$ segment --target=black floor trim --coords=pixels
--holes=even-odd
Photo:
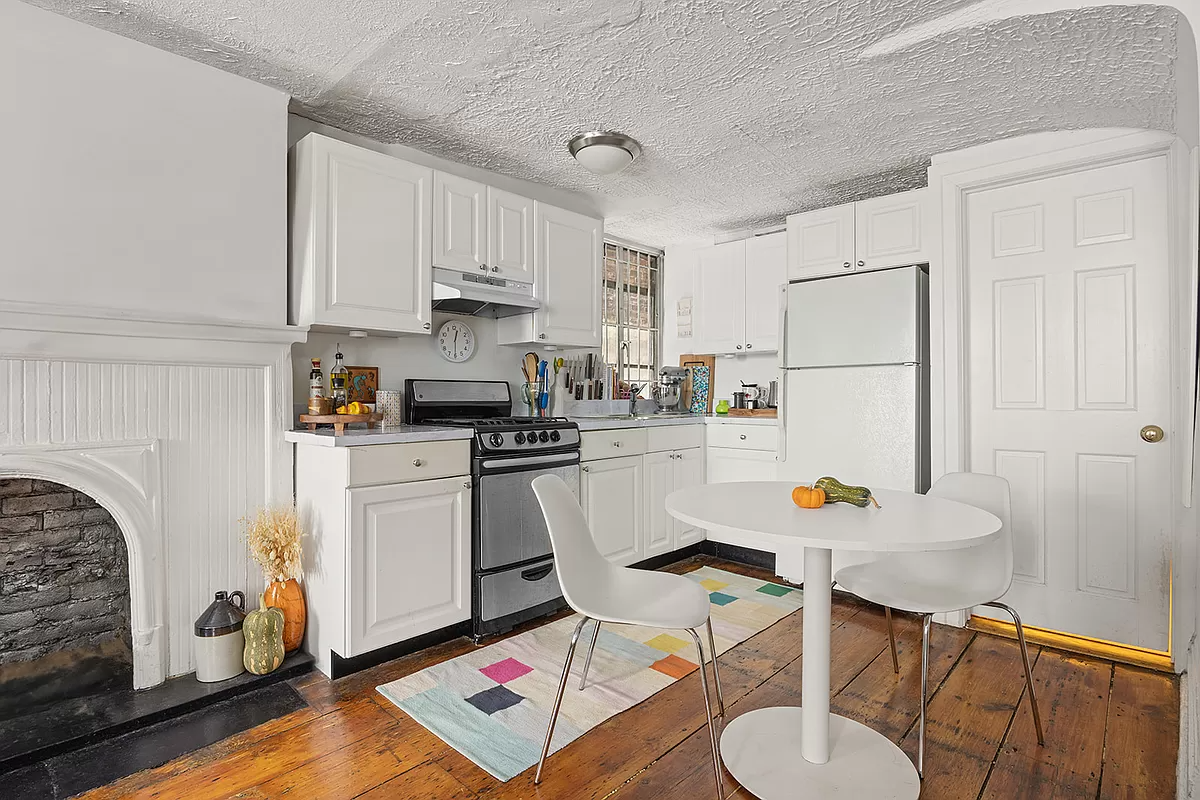
[[[337,652],[331,650],[331,678],[336,679],[427,648],[447,642],[453,639],[471,634],[471,621],[464,621],[391,645],[350,658],[341,657]]]

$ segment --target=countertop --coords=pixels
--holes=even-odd
[[[571,417],[572,421],[576,422],[581,431],[636,428],[681,425],[716,424],[775,426],[777,418],[749,417],[732,417],[712,415],[696,415],[694,416],[670,416],[633,418],[611,417]]]
[[[428,425],[403,425],[396,427],[385,428],[380,426],[372,429],[360,428],[346,429],[342,436],[335,436],[333,428],[320,428],[314,432],[306,429],[285,431],[284,440],[299,444],[330,447],[344,447],[370,445],[455,440],[469,440],[474,436],[471,428]]]

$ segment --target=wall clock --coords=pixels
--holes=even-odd
[[[439,330],[439,347],[442,356],[449,361],[457,363],[463,362],[469,359],[475,350],[475,336],[470,327],[463,321],[454,320],[446,322]]]

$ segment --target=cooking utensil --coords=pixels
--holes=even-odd
[[[522,369],[527,382],[533,382],[537,380],[537,373],[539,362],[539,358],[537,354],[532,352],[525,353]]]

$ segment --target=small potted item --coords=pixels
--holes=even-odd
[[[245,642],[243,633],[245,597],[241,590],[228,594],[224,591],[217,591],[214,600],[195,622],[194,631],[194,648],[197,680],[201,682],[219,682],[236,676],[244,672],[243,655]]]

